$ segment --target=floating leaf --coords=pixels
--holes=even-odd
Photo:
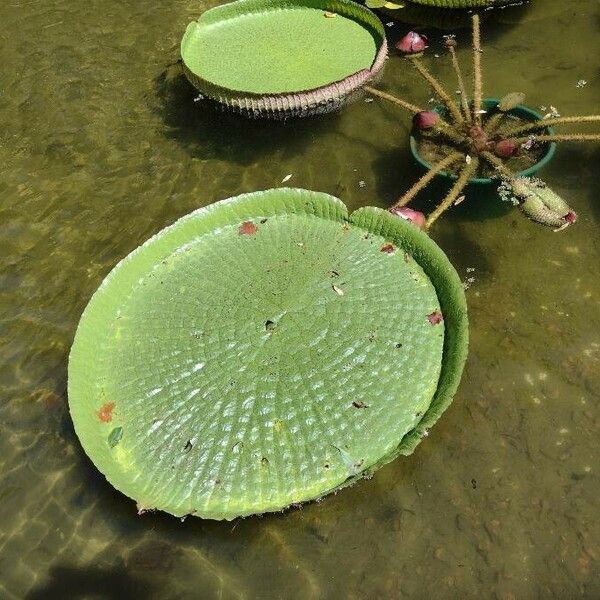
[[[525,98],[525,94],[520,92],[513,92],[509,93],[502,97],[497,107],[499,111],[505,112],[509,111],[513,109],[520,104],[522,104]]]
[[[349,0],[287,0],[283,2],[268,0],[240,0],[218,6],[203,13],[199,20],[189,24],[181,43],[181,52],[186,76],[202,94],[220,103],[228,109],[248,116],[279,119],[329,112],[338,109],[353,98],[357,92],[382,70],[387,54],[387,44],[383,25],[367,8]],[[300,47],[303,59],[297,60]]]
[[[350,215],[342,202],[326,194],[280,188],[223,201],[191,213],[146,242],[115,267],[94,295],[81,318],[69,360],[69,403],[76,431],[87,454],[116,488],[144,505],[182,516],[192,513],[205,518],[231,519],[237,516],[274,511],[327,494],[402,454],[409,454],[451,401],[459,380],[466,353],[467,323],[463,284],[442,251],[422,230],[380,208],[362,208]],[[97,415],[97,391],[103,388],[127,420],[127,446],[123,446],[121,427],[109,434]],[[240,223],[259,223],[269,221],[251,240],[239,234]],[[424,316],[436,309],[445,314],[444,326],[432,327]],[[399,250],[389,255],[380,249],[389,242]],[[345,451],[334,461],[332,444]],[[120,315],[118,340],[114,334],[115,316]],[[331,285],[347,291],[342,300]],[[111,445],[119,443],[121,452],[111,452]]]

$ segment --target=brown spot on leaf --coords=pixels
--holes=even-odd
[[[429,314],[427,317],[431,325],[436,325],[442,322],[443,321],[443,317],[442,313],[438,310],[436,310]]]
[[[363,402],[359,400],[360,401],[353,401],[352,404],[355,408],[364,409],[370,407]]]
[[[387,254],[394,254],[396,250],[396,247],[391,243],[386,243],[381,246],[380,251]]]
[[[242,235],[251,235],[255,234],[258,230],[258,227],[251,221],[247,221],[242,223],[239,227],[239,234]]]
[[[115,402],[108,402],[101,407],[97,413],[99,420],[104,423],[112,422],[112,414],[115,406]]]

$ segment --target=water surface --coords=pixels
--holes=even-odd
[[[360,101],[336,115],[284,124],[255,123],[222,114],[199,102],[177,68],[178,44],[187,23],[216,2],[132,3],[104,0],[86,2],[9,0],[0,5],[3,68],[0,74],[0,384],[0,597],[5,598],[413,598],[600,598],[599,494],[600,284],[598,277],[600,218],[599,147],[564,144],[542,176],[568,198],[581,220],[561,234],[538,226],[484,197],[472,199],[440,222],[432,234],[470,285],[471,352],[462,385],[452,406],[412,457],[397,460],[366,481],[302,510],[228,523],[176,519],[160,514],[136,515],[134,503],[113,490],[85,457],[74,434],[66,403],[66,362],[78,319],[91,294],[118,260],[158,230],[199,206],[242,192],[273,187],[292,174],[287,184],[333,193],[353,208],[365,205],[389,206],[418,174],[407,153],[408,116],[392,105]],[[556,106],[563,115],[597,111],[600,84],[597,75],[597,45],[600,11],[596,0],[537,0],[528,14],[485,25],[486,95],[523,90],[533,108]],[[402,58],[392,57],[380,85],[426,106],[430,95]],[[429,63],[442,77],[451,76],[445,59],[430,56]],[[427,31],[438,45],[431,51],[442,54],[439,31]],[[388,28],[391,38],[406,30],[398,25]],[[468,43],[458,53],[467,59]]]

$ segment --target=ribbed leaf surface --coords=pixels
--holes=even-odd
[[[219,519],[282,509],[290,504],[317,498],[372,470],[401,452],[409,453],[420,438],[420,432],[435,421],[455,391],[466,353],[466,314],[460,281],[441,251],[423,232],[379,209],[362,209],[349,219],[344,205],[332,196],[300,190],[280,189],[245,195],[194,212],[158,234],[118,264],[96,292],[82,316],[71,353],[69,368],[69,402],[76,430],[86,452],[113,485],[147,509],[158,508],[179,516],[189,514]]]
[[[181,53],[187,78],[202,92],[230,109],[252,117],[281,118],[327,112],[339,108],[348,98],[381,70],[388,51],[383,26],[376,16],[363,6],[349,0],[239,0],[212,9],[204,13],[198,21],[189,24],[181,43]]]

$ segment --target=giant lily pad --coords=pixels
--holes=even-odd
[[[464,293],[457,274],[439,247],[415,226],[378,208],[367,207],[349,215],[342,201],[322,193],[283,188],[244,195],[197,210],[160,232],[121,261],[102,283],[85,310],[77,330],[69,361],[69,405],[77,434],[90,459],[115,487],[138,502],[140,509],[160,509],[179,516],[189,514],[218,519],[280,510],[291,504],[316,499],[370,473],[399,454],[409,454],[450,402],[459,382],[467,348],[467,320]]]
[[[387,46],[384,29],[378,18],[365,7],[348,0],[239,0],[208,10],[197,21],[189,24],[181,43],[181,53],[187,77],[198,90],[232,110],[252,117],[283,118],[328,112],[339,108],[382,69],[387,53]]]

